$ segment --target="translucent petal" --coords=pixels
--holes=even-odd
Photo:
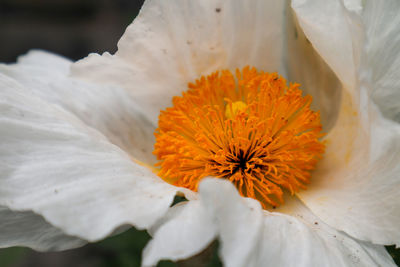
[[[165,259],[169,259],[174,261],[182,259],[188,258],[199,253],[215,239],[216,235],[216,227],[210,219],[200,201],[193,201],[174,206],[165,217],[158,223],[159,227],[153,229],[154,233],[153,238],[148,244],[143,252],[143,266],[155,266],[159,260]]]
[[[306,4],[295,1],[293,5],[304,32],[321,56],[338,76],[343,84],[343,90],[338,119],[334,127],[326,137],[327,145],[325,156],[313,174],[313,179],[307,191],[300,192],[299,196],[310,209],[320,218],[333,227],[346,232],[356,238],[380,244],[400,244],[400,233],[399,229],[400,221],[400,181],[399,177],[400,169],[400,127],[397,123],[385,119],[370,97],[371,93],[375,90],[390,91],[373,83],[374,77],[380,66],[369,61],[368,50],[364,50],[369,41],[365,37],[366,24],[363,24],[362,12],[355,10],[348,12],[340,2],[328,1],[326,5],[311,5],[309,0]],[[383,42],[380,50],[385,50]],[[393,81],[390,86],[396,86]],[[393,14],[387,10],[388,14]]]
[[[22,85],[25,92],[36,96],[49,103],[54,104],[72,113],[89,126],[94,128],[103,134],[114,144],[118,146],[135,158],[148,163],[154,162],[155,158],[152,153],[154,142],[154,134],[155,126],[149,121],[138,108],[136,103],[124,89],[116,87],[94,85],[69,77],[69,68],[72,62],[61,57],[49,53],[37,51],[32,51],[25,55],[20,57],[17,64],[8,65],[0,64],[0,72],[15,80]]]
[[[23,212],[12,211],[3,206],[0,206],[0,248],[15,246],[26,246],[40,251],[53,250],[62,250],[81,246],[87,242],[77,238],[65,235],[61,230],[56,228],[48,223],[39,215],[27,211]]]
[[[258,202],[252,199],[242,199],[230,182],[219,179],[206,179],[200,184],[199,199],[190,202],[184,207],[179,207],[179,211],[169,215],[167,226],[161,226],[155,233],[155,237],[149,244],[144,253],[144,266],[155,265],[159,259],[175,256],[176,260],[184,257],[176,257],[175,246],[180,249],[180,255],[192,255],[198,252],[192,248],[198,246],[206,247],[209,243],[198,237],[191,239],[193,243],[188,246],[180,246],[187,241],[182,241],[183,237],[179,229],[192,235],[203,233],[208,229],[215,229],[221,245],[220,256],[225,266],[263,266],[267,264],[271,266],[395,266],[392,259],[383,247],[356,240],[347,235],[332,228],[320,221],[303,205],[299,201],[294,200],[287,206],[291,210],[285,210],[293,216],[263,211]],[[168,246],[165,239],[168,235]],[[161,234],[165,238],[160,238]]]
[[[323,126],[324,132],[329,132],[335,123],[339,112],[342,84],[331,69],[321,57],[307,38],[299,24],[293,10],[287,9],[287,14],[288,20],[286,25],[287,49],[286,57],[288,70],[288,81],[300,83],[304,94],[309,94],[313,96],[312,109],[320,111],[321,116],[321,122]]]
[[[366,40],[364,49],[361,56],[363,60],[363,64],[370,76],[370,94],[373,99],[385,116],[398,122],[400,122],[400,51],[400,27],[397,26],[400,24],[400,2],[395,0],[389,0],[385,1],[365,1],[365,6],[361,15],[361,19],[364,27],[364,32]]]
[[[346,17],[346,10],[342,2],[338,0],[319,1],[317,0],[293,0],[292,5],[300,25],[306,36],[316,50],[337,76],[345,88],[354,88],[356,82],[355,75],[356,74],[351,34]]]
[[[28,94],[13,80],[0,75],[0,149],[0,205],[5,206],[12,210],[30,210],[43,216],[47,221],[67,234],[91,241],[102,239],[118,227],[125,224],[131,224],[140,229],[148,228],[166,213],[178,189],[165,183],[148,169],[137,164],[122,150],[108,141],[101,133],[87,126],[74,115],[55,105],[48,104],[39,98]]]
[[[145,2],[140,13],[133,23],[129,26],[118,44],[118,51],[114,56],[106,53],[101,56],[93,54],[73,65],[73,75],[99,83],[117,85],[130,91],[141,108],[155,123],[160,110],[170,105],[172,97],[178,95],[187,88],[187,83],[193,81],[202,75],[208,74],[218,69],[233,69],[240,68],[246,65],[251,65],[266,71],[278,71],[282,69],[281,61],[282,51],[283,9],[284,1],[274,1],[252,0],[244,2],[240,0],[174,1],[150,0]]]

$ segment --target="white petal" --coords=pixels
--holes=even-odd
[[[351,34],[345,14],[346,10],[343,4],[338,0],[329,0],[325,1],[311,0],[292,0],[292,6],[297,16],[299,23],[307,37],[317,51],[331,68],[341,81],[345,88],[354,88],[355,82],[355,65],[353,57],[353,50]]]
[[[175,245],[184,250],[183,244],[192,240],[194,244],[190,244],[189,248],[201,246],[204,248],[209,244],[199,237],[192,239],[188,238],[205,232],[209,229],[215,228],[221,243],[220,255],[225,266],[282,266],[395,266],[392,259],[383,247],[358,241],[341,232],[337,231],[326,225],[312,215],[306,207],[297,201],[290,204],[292,217],[279,213],[272,213],[262,210],[258,202],[254,200],[241,198],[231,183],[220,179],[205,179],[200,186],[200,198],[188,204],[180,206],[177,211],[170,215],[166,221],[166,226],[162,226],[155,232],[155,237],[149,244],[144,253],[144,266],[154,264],[161,258],[173,258],[178,254],[172,252]],[[184,256],[196,254],[197,250],[187,249]],[[161,235],[168,238],[168,247],[165,239],[161,240]],[[182,233],[188,233],[186,239]],[[198,223],[198,219],[205,224]]]
[[[118,44],[119,51],[114,55],[106,53],[101,56],[93,54],[73,66],[73,72],[76,76],[100,83],[117,85],[130,90],[137,101],[155,123],[160,110],[171,105],[172,97],[187,89],[187,83],[218,69],[233,69],[251,65],[266,71],[276,71],[281,70],[283,15],[283,9],[284,1],[274,1],[252,0],[244,2],[240,0],[222,0],[192,1],[178,0],[172,1],[150,0],[145,2],[139,15],[128,28]]]
[[[94,85],[68,77],[71,62],[61,57],[44,52],[33,51],[28,54],[19,58],[18,64],[10,65],[0,65],[0,72],[14,79],[24,86],[25,91],[30,94],[34,95],[50,103],[55,104],[74,114],[86,124],[96,129],[106,136],[112,143],[119,146],[135,158],[148,163],[154,162],[155,158],[152,154],[154,142],[154,134],[155,126],[149,121],[138,108],[137,105],[124,89],[115,87]]]
[[[400,221],[400,181],[399,177],[400,169],[400,125],[383,118],[373,104],[368,102],[362,107],[364,111],[358,111],[351,102],[351,97],[343,97],[341,113],[335,126],[326,138],[328,142],[324,158],[319,164],[313,175],[312,181],[308,189],[299,193],[300,197],[315,214],[333,227],[344,231],[357,238],[381,244],[400,244],[400,233],[399,229]]]
[[[50,53],[45,51],[37,50],[31,50],[26,54],[18,57],[18,65],[23,66],[29,67],[29,66],[37,68],[42,68],[54,74],[59,74],[68,75],[70,71],[70,67],[72,62],[68,59],[61,56]]]
[[[323,126],[324,132],[328,132],[332,127],[337,119],[342,88],[342,84],[330,68],[320,56],[308,40],[300,26],[295,15],[291,9],[287,9],[288,22],[286,27],[287,31],[287,37],[288,51],[286,60],[288,61],[288,81],[300,83],[301,87],[305,94],[309,94],[313,96],[312,109],[320,111],[321,116],[321,122]]]
[[[367,68],[371,76],[371,95],[385,116],[400,122],[400,52],[400,2],[396,0],[387,0],[385,1],[365,1],[365,6],[362,15],[362,20],[366,37],[366,41],[362,56],[364,67]]]
[[[160,227],[153,230],[155,233],[152,240],[148,243],[143,253],[143,266],[155,266],[157,262],[163,259],[169,259],[175,261],[188,258],[199,253],[215,239],[216,235],[216,227],[210,219],[200,201],[189,201],[188,203],[177,205],[172,208],[164,219],[160,222]]]
[[[357,12],[355,13],[360,13],[362,11],[363,7],[363,0],[343,0],[344,4],[345,7],[350,11]]]
[[[400,201],[400,164],[400,125],[383,118],[369,96],[373,90],[390,91],[374,83],[374,76],[377,70],[363,50],[364,45],[362,19],[355,13],[348,13],[340,3],[327,2],[326,7],[333,5],[337,9],[326,9],[324,5],[303,5],[298,2],[293,5],[305,33],[322,57],[332,68],[344,85],[339,118],[327,137],[327,150],[323,159],[314,173],[311,185],[307,191],[303,191],[298,194],[305,203],[316,215],[335,228],[342,230],[357,238],[380,244],[400,244]],[[346,57],[354,63],[349,63],[348,74],[344,73],[344,59],[332,57],[341,51]],[[353,51],[349,52],[346,43],[351,43]],[[350,82],[349,74],[353,75],[354,84]],[[340,42],[336,48],[332,47],[332,39],[334,44]],[[346,36],[347,32],[351,32],[351,36]],[[352,72],[352,66],[357,70]],[[394,82],[390,85],[396,86]],[[331,36],[327,36],[328,31]]]
[[[35,214],[32,212],[22,212],[12,211],[3,206],[0,206],[0,248],[15,246],[26,246],[40,251],[53,250],[63,250],[80,246],[86,243],[86,242],[77,238],[65,235],[62,231],[56,228],[47,222],[39,215]]]
[[[271,260],[271,266],[378,266],[395,266],[394,262],[383,246],[375,245],[370,243],[357,240],[340,231],[334,229],[324,223],[319,219],[305,206],[297,199],[297,198],[288,197],[284,205],[277,209],[278,212],[270,213],[266,212],[263,237],[270,240],[263,243],[260,263]],[[290,241],[283,245],[280,245],[279,240],[288,237]],[[299,250],[300,247],[310,248],[310,252],[305,254],[303,250]],[[275,255],[281,255],[283,261],[273,256]]]
[[[205,180],[200,186],[200,195],[203,202],[217,226],[217,230],[221,241],[221,257],[224,263],[228,266],[245,266],[246,264],[253,265],[255,260],[253,253],[256,251],[260,241],[260,234],[262,230],[263,213],[260,204],[254,200],[247,203],[239,196],[232,184],[226,181],[213,179],[215,180]]]
[[[91,241],[99,240],[109,234],[117,227],[124,224],[131,224],[140,229],[147,228],[166,213],[178,189],[164,182],[149,170],[134,163],[128,155],[117,147],[108,142],[106,138],[98,132],[84,124],[74,116],[55,105],[50,105],[38,98],[27,94],[14,81],[0,75],[0,205],[6,206],[13,210],[30,210],[41,215],[49,222],[67,234]]]

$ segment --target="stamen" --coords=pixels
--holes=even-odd
[[[246,103],[245,103],[241,101],[237,101],[233,103],[232,102],[228,102],[225,109],[225,114],[226,118],[231,119],[239,112],[245,110],[247,106]],[[229,101],[231,100],[227,99],[225,100]]]
[[[156,141],[154,153],[159,161],[156,165],[159,169],[158,175],[169,183],[196,191],[200,180],[207,176],[213,176],[231,181],[235,185],[242,196],[258,199],[265,209],[269,205],[277,206],[283,202],[283,188],[293,194],[306,187],[310,180],[311,173],[324,151],[324,144],[318,140],[323,136],[319,112],[310,111],[311,96],[303,96],[298,84],[286,84],[286,80],[275,73],[258,72],[255,68],[246,67],[242,71],[236,70],[236,78],[227,70],[216,72],[207,77],[203,76],[194,83],[189,84],[189,90],[183,93],[181,97],[173,97],[173,107],[160,112],[158,128],[155,133]]]

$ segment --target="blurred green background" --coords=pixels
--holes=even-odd
[[[0,0],[0,62],[14,62],[18,56],[34,48],[51,51],[75,60],[82,58],[91,52],[101,53],[107,51],[114,53],[117,48],[116,44],[126,28],[137,14],[144,0]],[[144,231],[138,231],[133,228],[126,232],[94,244],[89,244],[84,247],[63,252],[39,253],[26,248],[16,248],[0,249],[0,267],[109,267],[129,267],[140,266],[142,249],[151,237]],[[217,254],[218,245],[216,241],[202,254],[185,261],[174,263],[167,261],[161,262],[157,265],[163,267],[176,266],[185,266],[189,267],[204,266],[222,266]],[[391,246],[386,248],[400,267],[400,250]]]
[[[142,250],[150,238],[146,231],[139,231],[133,228],[125,232],[97,243],[89,244],[81,248],[60,252],[39,253],[27,248],[19,248],[19,247],[4,249],[0,249],[0,266],[3,267],[94,267],[135,267],[140,266]],[[218,245],[216,241],[210,247],[200,254],[190,259],[176,263],[169,261],[162,261],[158,263],[157,267],[173,267],[177,266],[184,267],[217,267],[222,266],[217,254]]]

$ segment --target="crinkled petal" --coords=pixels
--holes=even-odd
[[[263,228],[263,212],[258,202],[250,200],[247,204],[238,194],[236,190],[231,183],[224,181],[213,179],[215,180],[204,181],[200,186],[200,195],[204,205],[208,211],[210,216],[216,224],[219,237],[221,241],[221,245],[220,254],[223,261],[226,266],[250,266],[255,264],[257,251],[258,247],[263,240],[259,238]]]
[[[336,75],[321,57],[304,34],[292,9],[287,9],[288,22],[286,26],[287,34],[287,45],[288,51],[286,55],[288,64],[288,80],[294,82],[300,83],[304,93],[313,96],[312,109],[320,111],[321,116],[321,122],[326,133],[332,128],[336,121],[339,111],[342,85]]]
[[[152,121],[156,122],[159,111],[171,105],[172,97],[178,95],[187,88],[187,83],[218,69],[237,69],[249,64],[265,71],[281,71],[283,16],[284,1],[275,1],[253,0],[248,1],[234,0],[221,0],[193,1],[177,0],[173,1],[153,0],[147,0],[135,21],[128,28],[118,44],[118,51],[114,56],[107,53],[101,55],[93,54],[73,65],[73,72],[76,76],[100,83],[116,85],[128,89]]]
[[[298,260],[291,259],[287,259],[287,265],[297,266],[297,262],[302,263],[306,266],[395,266],[394,262],[383,246],[376,245],[355,239],[346,234],[331,227],[318,218],[296,197],[286,196],[285,205],[280,206],[274,213],[268,213],[273,215],[286,218],[286,222],[292,226],[285,230],[289,232],[277,234],[270,227],[266,233],[264,230],[264,237],[270,236],[271,238],[275,235],[275,238],[282,238],[282,236],[297,236],[301,232],[310,233],[313,237],[308,240],[300,235],[299,242],[305,246],[318,246],[318,244],[323,247],[322,252],[317,251],[313,251],[315,259],[311,262],[305,257],[297,256]],[[291,250],[285,251],[280,250],[280,248],[270,249],[269,253],[280,253],[283,255],[294,255],[296,252],[296,244],[292,244]],[[270,254],[264,254],[266,261]]]
[[[353,50],[351,34],[346,17],[346,10],[343,4],[340,0],[329,0],[325,1],[313,0],[293,0],[292,5],[300,25],[306,36],[317,51],[338,77],[343,84],[345,88],[354,88],[356,83],[355,76],[356,70],[353,55]]]
[[[338,120],[333,128],[326,137],[327,147],[324,157],[313,174],[313,178],[308,190],[300,192],[299,196],[310,209],[320,218],[333,227],[346,232],[356,238],[380,244],[400,244],[400,170],[400,125],[383,117],[377,107],[369,96],[375,90],[382,90],[373,83],[376,64],[370,64],[365,48],[365,26],[362,22],[362,12],[356,10],[348,11],[338,2],[330,1],[325,5],[298,4],[302,1],[295,1],[293,5],[304,32],[321,56],[332,68],[342,82],[344,87]],[[354,84],[348,81],[352,80],[343,71],[345,59],[331,57],[341,51],[353,61],[346,70],[353,75]],[[342,45],[327,51],[333,39],[335,44],[341,39]],[[348,52],[347,42],[351,42],[352,52]],[[344,34],[348,32],[352,32],[347,41]],[[322,20],[329,25],[313,26],[319,25]],[[337,9],[326,9],[333,5]],[[383,42],[381,49],[385,50]],[[330,36],[325,35],[329,32]]]
[[[72,62],[58,56],[49,53],[37,51],[32,51],[26,55],[20,57],[17,64],[9,65],[0,65],[0,72],[14,79],[19,83],[23,85],[26,92],[58,106],[72,113],[88,125],[96,129],[106,136],[113,144],[117,145],[124,150],[137,159],[150,163],[154,162],[155,158],[152,153],[154,142],[154,135],[155,125],[146,119],[145,115],[139,110],[137,105],[130,96],[124,89],[116,87],[94,85],[71,78],[68,71]]]
[[[68,59],[45,51],[39,50],[30,50],[27,54],[19,56],[17,60],[19,66],[39,68],[42,68],[53,74],[66,75],[70,74],[71,61]]]
[[[0,206],[0,248],[15,246],[26,246],[40,251],[53,250],[63,250],[81,246],[87,242],[77,238],[65,235],[61,230],[56,228],[44,220],[41,216],[28,211],[22,212],[12,211],[3,206]]]
[[[187,204],[177,205],[170,209],[169,213],[158,223],[159,227],[151,230],[154,231],[153,238],[146,247],[143,253],[144,257],[143,262],[143,266],[155,266],[157,262],[163,259],[169,259],[174,261],[188,258],[199,253],[215,239],[216,235],[216,227],[210,219],[200,201],[189,201]]]
[[[362,56],[365,67],[369,68],[371,96],[385,116],[398,122],[400,122],[400,51],[400,2],[396,0],[387,0],[383,1],[365,1],[365,6],[361,16],[365,31],[366,41]]]
[[[149,243],[144,253],[143,264],[147,266],[156,264],[159,259],[166,258],[182,259],[180,257],[176,258],[177,252],[170,248],[177,246],[181,250],[186,252],[179,255],[197,254],[198,250],[192,250],[197,244],[190,244],[185,251],[181,229],[186,233],[203,233],[209,229],[215,229],[221,243],[220,256],[225,266],[359,266],[395,266],[392,259],[383,247],[356,240],[347,235],[328,226],[318,219],[303,205],[298,201],[289,204],[291,216],[278,213],[272,213],[262,210],[258,202],[254,200],[241,198],[231,183],[220,179],[206,179],[201,183],[199,191],[199,198],[179,207],[179,211],[173,213],[168,216],[167,223],[156,230],[154,237]],[[198,237],[191,240],[204,248],[210,243]],[[169,237],[167,246],[164,238]],[[197,219],[204,223],[196,223]]]
[[[87,126],[74,115],[55,105],[49,104],[39,98],[29,94],[14,81],[0,74],[0,205],[19,211],[30,210],[43,216],[47,221],[67,234],[91,241],[95,241],[105,237],[120,225],[131,224],[140,229],[148,228],[166,213],[178,189],[164,182],[148,169],[137,164],[122,150],[108,141],[101,133]]]
[[[368,123],[360,119],[361,114],[351,109],[347,101],[343,101],[343,110],[336,125],[326,138],[328,144],[324,158],[319,164],[313,175],[311,183],[307,190],[300,192],[299,196],[316,215],[332,226],[360,239],[380,244],[400,244],[400,233],[399,229],[400,221],[400,181],[399,177],[400,169],[400,126],[381,117],[376,108],[370,111]]]

